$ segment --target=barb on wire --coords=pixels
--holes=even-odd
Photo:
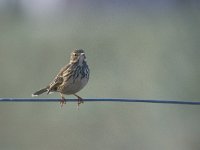
[[[102,102],[128,102],[145,103],[154,103],[171,104],[177,104],[194,105],[200,105],[200,101],[189,101],[173,100],[161,100],[145,99],[136,99],[120,98],[86,98],[88,99],[84,99],[84,101],[93,102],[101,101]],[[50,98],[0,98],[0,102],[56,102],[60,101],[60,99]],[[72,102],[77,102],[77,99],[66,99],[67,101]]]

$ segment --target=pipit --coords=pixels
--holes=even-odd
[[[80,104],[83,103],[83,99],[79,96],[76,93],[80,91],[87,83],[89,79],[90,70],[87,64],[86,57],[83,49],[74,49],[76,50],[72,51],[69,64],[66,65],[62,68],[61,69],[57,75],[49,85],[42,89],[32,94],[32,96],[37,96],[43,93],[47,92],[47,94],[51,93],[52,92],[59,92],[61,96],[61,102],[60,100],[61,108],[66,102],[66,98],[65,100],[64,94],[67,95],[73,95],[77,97],[78,99],[78,108]]]

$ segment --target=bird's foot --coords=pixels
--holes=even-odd
[[[62,98],[60,101],[61,109],[65,103],[66,105],[66,100]]]
[[[61,109],[65,103],[66,105],[66,100],[62,94],[61,95],[61,99],[60,101]]]
[[[78,105],[81,105],[79,104],[84,103],[83,99],[82,98],[78,98]]]
[[[79,96],[75,94],[74,95],[78,98],[77,107],[78,111],[79,109],[80,104],[84,103],[83,99]]]

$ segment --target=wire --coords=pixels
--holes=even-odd
[[[93,102],[124,102],[128,102],[145,103],[153,103],[170,104],[177,104],[194,105],[200,105],[200,101],[188,101],[168,100],[164,100],[142,99],[136,99],[120,98],[87,98],[89,99],[84,99],[84,101]],[[0,98],[0,102],[56,102],[60,101],[60,99],[48,98],[49,99],[45,98]],[[77,99],[66,99],[67,101],[72,102],[77,102]]]

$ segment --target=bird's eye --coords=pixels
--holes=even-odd
[[[74,53],[74,56],[78,56],[78,54],[76,53]]]

